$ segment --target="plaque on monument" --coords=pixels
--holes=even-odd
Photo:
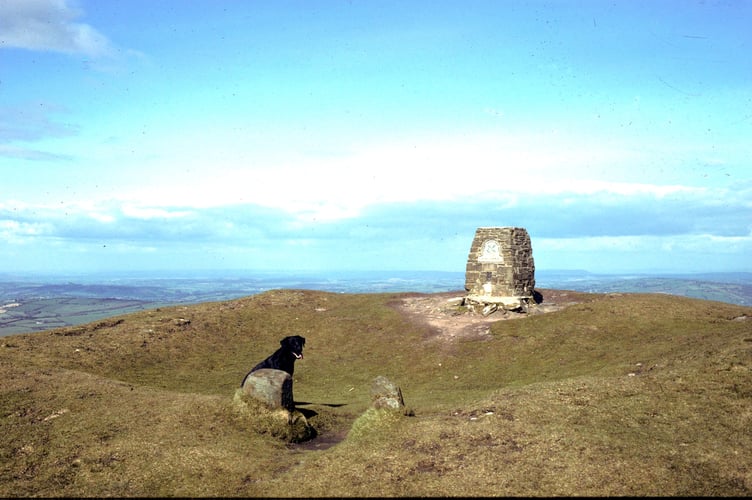
[[[503,258],[500,252],[500,247],[499,242],[493,239],[491,239],[483,242],[478,260],[480,262],[484,262],[503,263]]]

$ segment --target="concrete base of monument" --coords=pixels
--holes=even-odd
[[[493,313],[499,308],[510,311],[517,310],[521,310],[526,311],[529,304],[534,303],[533,296],[502,296],[484,295],[470,294],[465,297],[464,301],[466,306],[477,306],[483,308],[483,314],[486,315]]]

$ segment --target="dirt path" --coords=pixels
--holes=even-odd
[[[435,334],[434,338],[442,340],[451,340],[459,338],[470,339],[485,339],[489,334],[491,324],[500,321],[525,318],[529,315],[549,313],[586,300],[586,294],[571,291],[549,290],[538,290],[543,296],[543,302],[530,307],[529,313],[525,313],[499,310],[486,316],[479,311],[475,312],[463,311],[458,307],[465,295],[462,291],[431,294],[406,294],[398,298],[394,305],[397,309],[415,321],[429,325]]]

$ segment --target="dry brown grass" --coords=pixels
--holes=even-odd
[[[141,312],[83,326],[2,338],[0,357],[0,495],[9,496],[353,496],[750,495],[752,483],[752,308],[662,295],[595,295],[557,312],[494,323],[488,337],[437,342],[428,326],[388,306],[399,294],[343,294],[280,289],[240,300]],[[318,451],[287,444],[265,420],[239,408],[234,394],[245,372],[275,349],[281,336],[299,333],[307,338],[305,358],[296,365],[294,392],[299,407],[323,438],[348,434],[340,444]],[[370,382],[379,374],[396,381],[415,416],[370,410]]]

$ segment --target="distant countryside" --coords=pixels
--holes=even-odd
[[[0,336],[41,331],[61,327],[79,325],[115,316],[163,306],[229,300],[274,289],[304,289],[343,293],[364,293],[405,292],[434,293],[456,291],[464,294],[464,272],[438,272],[422,271],[330,273],[279,273],[240,271],[234,274],[224,271],[214,273],[204,272],[200,275],[191,272],[163,274],[135,273],[116,275],[27,276],[0,274]],[[752,273],[719,273],[676,275],[602,275],[579,271],[540,271],[536,271],[536,288],[572,290],[596,293],[657,293],[683,296],[740,305],[752,305]]]

